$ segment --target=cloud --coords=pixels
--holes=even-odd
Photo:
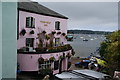
[[[118,3],[116,2],[47,2],[43,3],[43,2],[39,4],[41,4],[51,9],[68,17],[69,18],[68,23],[68,29],[76,29],[74,28],[82,29],[90,29],[92,28],[94,30],[108,30],[113,31],[119,28],[117,28],[118,20]],[[85,27],[86,25],[86,28]],[[93,27],[90,27],[91,26]]]

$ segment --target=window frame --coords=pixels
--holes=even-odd
[[[27,47],[34,47],[34,40],[36,39],[32,38],[26,38],[26,48],[28,44],[27,43],[27,39],[32,39],[32,43],[30,43],[30,46]],[[32,44],[33,45],[31,45],[31,44]]]
[[[26,28],[35,28],[35,18],[33,17],[26,17]]]
[[[39,71],[41,69],[45,69],[49,68],[52,69],[52,63],[54,62],[48,61],[44,61],[44,63],[43,64],[39,64]],[[49,66],[51,67],[48,67]]]
[[[55,30],[60,30],[60,21],[56,21],[55,24]]]

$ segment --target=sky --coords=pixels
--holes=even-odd
[[[103,31],[114,31],[118,29],[118,3],[116,2],[38,2],[41,4],[61,14],[69,18],[68,21],[68,27],[69,31],[70,29],[74,30],[75,29],[82,30],[86,30]]]

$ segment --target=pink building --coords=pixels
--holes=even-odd
[[[18,46],[17,44],[18,52],[18,56],[17,60],[19,65],[19,69],[22,71],[37,71],[40,73],[45,70],[52,70],[53,72],[53,74],[59,73],[63,71],[67,71],[69,69],[70,59],[71,54],[72,56],[73,51],[71,46],[67,44],[67,41],[65,36],[67,33],[67,20],[68,18],[47,8],[41,5],[36,2],[21,2],[19,3],[18,4],[18,35],[17,33],[18,41]]]

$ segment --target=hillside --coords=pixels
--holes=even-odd
[[[73,34],[102,34],[106,35],[112,33],[110,32],[102,31],[98,31],[86,30],[69,30],[66,32]]]

